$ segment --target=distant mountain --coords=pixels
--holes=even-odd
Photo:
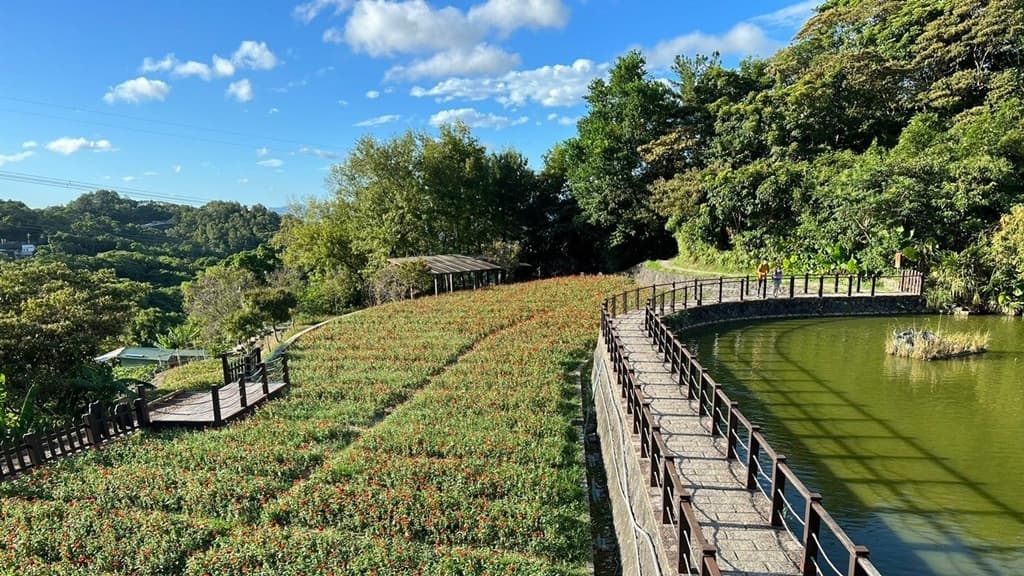
[[[268,207],[268,210],[281,216],[290,214],[290,208],[286,206],[284,207]]]

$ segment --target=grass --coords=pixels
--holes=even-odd
[[[491,574],[564,575],[586,573],[589,545],[581,450],[572,423],[580,410],[564,374],[594,346],[601,297],[627,288],[622,277],[573,277],[395,303],[341,319],[301,338],[293,350],[293,389],[288,395],[261,408],[249,418],[218,430],[145,432],[43,467],[35,473],[0,486],[0,575],[97,573],[104,574]]]
[[[668,261],[647,261],[643,264],[649,269],[661,272],[680,273],[695,277],[714,276],[731,276],[747,274],[753,274],[753,271],[733,266],[703,262],[681,254]]]
[[[886,341],[886,352],[891,355],[928,361],[981,353],[987,349],[990,337],[988,332],[974,331],[976,332],[946,332],[938,335],[932,340],[925,340],[921,338],[915,338],[913,346],[908,346],[899,342],[895,334]]]

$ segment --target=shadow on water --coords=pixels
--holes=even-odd
[[[921,440],[932,431],[912,429],[865,399],[865,394],[888,394],[885,373],[874,377],[882,382],[860,382],[851,389],[836,383],[833,374],[844,372],[842,350],[824,371],[819,363],[809,369],[805,358],[797,356],[810,345],[790,349],[800,333],[827,334],[830,326],[841,329],[845,319],[811,319],[776,322],[730,323],[683,334],[683,338],[699,356],[703,364],[750,419],[761,424],[774,449],[789,456],[789,463],[811,490],[823,493],[825,506],[857,543],[871,547],[873,560],[886,576],[934,574],[1010,574],[1024,570],[1021,535],[1024,518],[1018,503],[1011,503],[989,489],[983,478],[971,477]],[[884,364],[890,375],[910,370],[919,372],[913,382],[941,382],[948,365]],[[1008,539],[1005,543],[990,537],[994,529]],[[956,370],[971,370],[970,361],[959,364]],[[859,354],[882,354],[879,347]],[[1012,353],[997,353],[1007,359]]]

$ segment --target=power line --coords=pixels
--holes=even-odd
[[[336,147],[327,145],[235,131],[186,123],[147,118],[118,113],[23,98],[0,95],[1,100],[87,113],[136,121],[228,135],[264,141],[270,141],[303,146],[311,146],[330,150]],[[99,122],[80,119],[45,115],[41,113],[7,109],[0,109],[5,112],[38,116],[75,122],[80,122],[121,129],[146,132],[161,135],[185,138],[190,136],[159,132],[124,126],[104,124]],[[252,147],[252,143],[246,144],[216,140],[207,140],[211,142],[239,146]]]
[[[116,187],[68,179],[64,179],[31,174],[0,170],[0,179],[14,182],[89,192],[103,189],[112,191],[129,198],[146,200],[167,201],[172,203],[187,204],[203,203],[218,200],[214,198],[192,196],[184,196],[159,193],[137,188],[125,187]]]

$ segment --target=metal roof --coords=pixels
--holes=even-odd
[[[396,264],[417,261],[423,261],[432,275],[437,275],[456,273],[464,273],[482,271],[500,271],[501,267],[482,259],[459,255],[445,255],[423,256],[396,258],[389,259],[389,263]]]
[[[121,347],[105,354],[94,359],[97,362],[106,362],[115,359],[128,359],[159,362],[166,362],[175,357],[189,357],[193,358],[198,357],[205,358],[206,354],[204,350],[188,349],[167,349],[148,347]]]

